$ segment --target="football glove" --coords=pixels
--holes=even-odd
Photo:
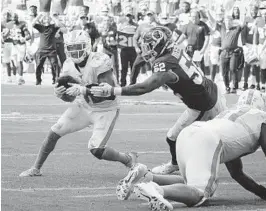
[[[86,93],[86,87],[82,86],[78,84],[72,83],[67,83],[72,87],[67,88],[66,93],[67,95],[74,96],[85,95]]]
[[[107,83],[102,83],[98,86],[95,86],[91,87],[90,91],[91,93],[92,94],[97,97],[110,97],[112,94],[112,89],[113,87]]]

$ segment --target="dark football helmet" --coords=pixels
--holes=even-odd
[[[172,38],[172,34],[171,30],[166,27],[162,26],[158,26],[153,28],[152,28],[142,36],[141,50],[143,59],[147,62],[152,62],[162,54],[166,51],[165,50],[169,48],[173,42]]]

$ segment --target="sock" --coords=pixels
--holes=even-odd
[[[116,150],[112,148],[108,147],[106,147],[104,152],[102,156],[102,159],[110,161],[118,161],[125,165],[126,165],[131,161],[131,157],[128,154],[119,152]]]
[[[176,142],[171,140],[167,137],[166,140],[170,148],[170,152],[172,157],[172,163],[173,165],[177,165],[176,154]]]
[[[252,85],[255,85],[256,83],[256,77],[252,75],[251,78],[252,79],[251,82],[252,80]]]
[[[55,133],[51,130],[50,130],[47,137],[45,138],[44,142],[43,142],[37,157],[35,162],[34,166],[36,169],[40,169],[50,153],[52,152],[55,147],[55,146],[57,142],[60,137],[60,136]]]
[[[11,77],[11,68],[10,63],[6,63],[7,73],[8,76]]]

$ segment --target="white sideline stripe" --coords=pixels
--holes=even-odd
[[[155,129],[151,128],[136,128],[134,129],[114,129],[114,131],[132,132],[145,131],[166,131],[170,129],[168,128],[159,128]],[[12,134],[16,134],[33,133],[47,133],[48,131],[49,130],[41,131],[32,131],[34,130],[30,131],[6,131],[2,130],[1,133],[3,134],[7,133]],[[92,129],[87,129],[89,130],[83,130],[75,132],[75,133],[88,132],[92,132]]]
[[[5,114],[1,114],[1,118],[2,120],[17,119],[24,119],[29,120],[27,119],[32,119],[36,120],[36,121],[41,119],[41,120],[45,118],[52,119],[57,119],[61,117],[61,115],[43,114],[23,114],[14,112],[14,113]],[[167,113],[121,113],[120,116],[169,116],[179,115],[182,113],[180,112],[175,112],[169,113],[169,112]]]
[[[96,188],[90,187],[62,187],[56,188],[56,187],[54,188],[24,188],[26,189],[20,188],[2,188],[2,191],[19,192],[26,192],[43,191],[67,191],[84,190],[92,191],[109,190],[114,190],[117,188],[115,187],[94,187]],[[232,185],[239,185],[238,183],[232,182],[221,182],[223,183],[219,183],[219,185],[223,185],[227,186]],[[260,184],[265,185],[266,183],[266,181],[261,181],[263,182],[258,181]],[[109,194],[112,195],[116,195],[114,194]],[[101,196],[103,196],[102,194]]]
[[[4,157],[12,157],[16,156],[25,157],[31,157],[35,156],[34,157],[38,155],[39,154],[32,153],[16,154],[3,154],[2,152],[1,156]],[[64,156],[81,155],[89,155],[92,153],[77,153],[67,152],[64,152],[60,153],[52,153],[52,155],[57,156]],[[136,152],[139,154],[169,154],[169,151],[139,151],[141,152]],[[262,151],[262,149],[258,149],[256,152]]]
[[[95,195],[81,195],[73,196],[73,198],[94,198],[109,197],[113,197],[117,195],[115,194],[96,194],[98,195],[93,194]]]
[[[30,153],[27,153],[23,154],[3,154],[0,156],[5,157],[11,157],[15,156],[28,157],[36,156],[39,154]],[[57,156],[61,156],[78,155],[90,155],[91,153],[87,152],[89,153],[76,153],[68,152],[65,152],[61,153],[53,153],[51,154]],[[141,152],[136,152],[139,154],[167,154],[170,152],[168,151],[145,151]]]

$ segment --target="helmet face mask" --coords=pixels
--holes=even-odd
[[[91,51],[91,40],[87,32],[79,30],[69,32],[65,40],[65,50],[67,57],[71,59],[74,63],[81,63],[85,58]]]
[[[172,32],[167,28],[162,26],[158,27],[155,27],[151,29],[146,33],[143,35],[142,40],[141,48],[142,54],[143,59],[147,62],[152,62],[165,51],[170,44],[172,40],[171,41],[172,36]]]

